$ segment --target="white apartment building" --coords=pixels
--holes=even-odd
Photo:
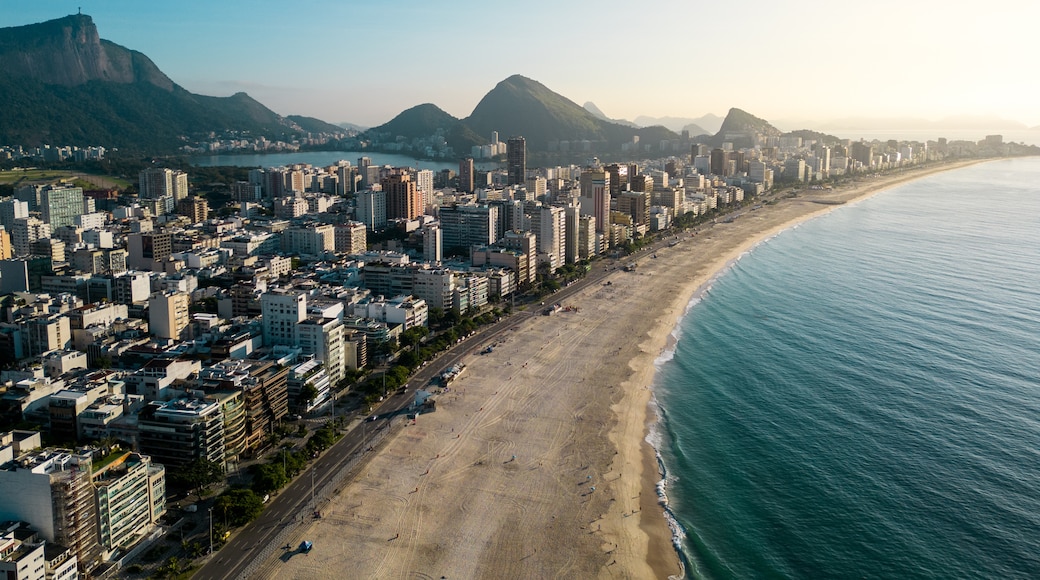
[[[328,375],[330,384],[336,386],[343,377],[347,368],[346,360],[344,356],[344,327],[338,319],[330,318],[309,317],[295,325],[296,343],[302,350],[303,354],[312,355],[325,365],[325,371]]]
[[[306,319],[307,304],[306,295],[301,292],[276,289],[261,295],[262,326],[264,346],[281,345],[292,346],[296,345],[296,325]]]

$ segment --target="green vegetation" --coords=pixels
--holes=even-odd
[[[248,469],[252,479],[251,489],[254,493],[260,496],[278,491],[286,485],[305,468],[309,459],[314,457],[332,446],[341,435],[333,424],[326,424],[317,430],[306,443],[302,450],[295,451],[288,449],[283,449],[263,464],[254,464]]]
[[[118,448],[113,450],[103,457],[92,462],[92,471],[96,472],[104,468],[117,459],[119,459],[130,452]]]
[[[208,486],[224,480],[224,472],[221,464],[201,458],[195,460],[183,468],[168,470],[168,476],[172,484],[197,492],[200,499]]]
[[[458,152],[465,152],[473,145],[484,144],[493,130],[504,136],[524,135],[531,163],[544,155],[550,141],[572,140],[588,140],[615,150],[636,136],[651,143],[678,138],[678,134],[659,126],[639,129],[618,124],[599,118],[572,101],[552,91],[540,83],[519,75],[515,75],[499,83],[481,100],[468,118],[459,120],[432,104],[419,105],[403,112],[389,122],[366,132],[366,136],[385,142],[393,142],[397,137],[412,140],[439,134]]]
[[[227,525],[235,527],[246,525],[260,515],[263,509],[263,498],[250,489],[237,488],[228,490],[218,497],[214,505],[214,515],[220,514]]]
[[[328,134],[343,133],[345,130],[341,127],[337,126],[315,118],[297,115],[290,115],[286,117],[289,121],[298,124],[303,131],[313,133],[330,133]]]

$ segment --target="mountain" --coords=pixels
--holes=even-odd
[[[663,138],[676,139],[677,135],[661,127],[642,129],[623,126],[600,118],[568,99],[552,91],[540,83],[519,75],[514,75],[499,83],[481,99],[469,117],[463,120],[464,124],[479,135],[489,135],[493,130],[504,136],[521,135],[525,137],[528,149],[536,152],[547,150],[553,142],[586,140],[604,145],[608,148],[615,148],[637,136],[652,143]]]
[[[434,135],[439,135],[445,139],[448,144],[461,154],[467,153],[473,145],[483,144],[485,140],[473,132],[458,119],[433,104],[427,103],[415,106],[402,112],[386,123],[368,130],[366,134],[370,136],[380,135],[384,141],[402,137],[410,140],[421,139]]]
[[[4,109],[0,119],[0,143],[28,145],[97,145],[145,153],[168,153],[188,143],[192,137],[208,138],[209,134],[231,132],[285,139],[303,132],[300,125],[275,113],[244,93],[223,97],[196,95],[177,85],[145,55],[100,38],[97,29],[90,16],[77,14],[42,23],[0,29],[0,94],[4,94]]]
[[[784,136],[800,137],[804,140],[814,140],[832,146],[842,141],[839,137],[832,135],[807,129],[801,129],[784,133]]]
[[[711,135],[710,132],[699,125],[692,123],[683,126],[680,132],[687,131],[691,137],[695,137],[703,135]]]
[[[754,135],[780,136],[782,132],[763,119],[757,117],[737,108],[731,108],[718,131],[712,141],[712,145],[719,145],[724,142],[733,142],[735,147],[750,147],[754,145]]]
[[[285,118],[296,125],[303,131],[310,133],[325,133],[330,134],[345,133],[344,128],[315,118],[297,115],[290,115]]]
[[[662,125],[674,131],[679,132],[683,130],[690,130],[691,136],[702,134],[713,134],[719,130],[723,121],[723,118],[713,114],[708,114],[698,118],[670,117],[658,117],[640,116],[635,118],[635,123],[641,126]],[[692,126],[700,131],[695,132],[688,126]]]
[[[621,125],[635,128],[639,128],[639,125],[623,119],[612,119],[606,116],[592,101],[584,103],[583,108],[598,118],[602,120],[614,123]]]
[[[31,78],[48,85],[76,86],[95,80],[125,84],[143,82],[168,90],[174,89],[174,83],[145,55],[101,39],[91,18],[85,15],[72,15],[38,24],[0,29],[0,68],[6,75]]]
[[[540,83],[519,75],[514,75],[500,82],[481,99],[465,123],[479,135],[490,135],[494,130],[504,137],[521,135],[525,137],[529,148],[543,148],[550,141],[586,139],[596,141],[603,139],[603,126],[609,123],[596,117],[575,103],[553,92]]]
[[[368,130],[373,133],[386,133],[392,136],[402,136],[410,139],[423,137],[434,134],[440,130],[446,130],[452,126],[459,123],[458,119],[433,104],[425,103],[413,107],[402,112],[386,123]]]
[[[336,123],[337,126],[352,131],[363,132],[369,128],[352,123],[343,121],[343,122]]]

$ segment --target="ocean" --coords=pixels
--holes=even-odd
[[[796,226],[758,245],[716,278],[691,304],[675,331],[676,345],[659,359],[654,391],[660,419],[650,435],[667,475],[661,485],[676,532],[676,541],[689,578],[1040,578],[1040,158],[1024,158],[992,162],[926,177]]]

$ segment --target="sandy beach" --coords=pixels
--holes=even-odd
[[[645,441],[649,425],[656,419],[651,405],[654,362],[665,349],[671,333],[695,293],[727,265],[756,244],[804,220],[910,180],[973,163],[962,162],[909,171],[830,191],[807,191],[756,210],[743,209],[737,219],[680,236],[680,244],[657,251],[657,258],[639,254],[635,271],[613,270],[603,283],[592,285],[562,304],[572,308],[550,316],[532,316],[496,339],[492,353],[469,355],[465,371],[438,400],[436,411],[403,428],[324,509],[321,518],[299,526],[295,539],[315,542],[312,552],[273,559],[260,567],[262,578],[668,578],[682,573],[655,487],[660,477],[653,448]],[[632,263],[597,260],[595,267],[601,269]]]

